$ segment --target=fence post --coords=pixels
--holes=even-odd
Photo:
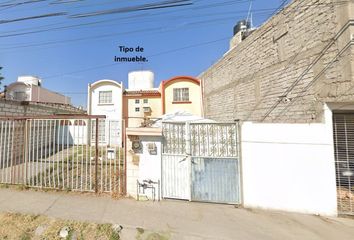
[[[123,119],[122,122],[121,127],[123,128],[121,132],[122,134],[123,152],[122,163],[123,161],[123,171],[121,168],[119,172],[120,180],[120,194],[122,195],[126,195],[127,189],[126,182],[127,184],[127,163],[126,165],[127,158],[126,160],[127,152],[127,145],[126,137],[127,139],[126,132],[126,121],[128,121],[128,118],[127,120]],[[119,160],[119,165],[121,164],[121,160]]]
[[[95,122],[96,127],[95,132],[95,193],[98,193],[98,124],[99,126],[98,121],[100,119],[96,118],[96,124]]]
[[[25,170],[24,171],[24,175],[23,184],[26,185],[27,185],[27,170],[28,158],[27,158],[29,153],[28,152],[28,138],[27,133],[28,135],[28,129],[27,120],[23,120],[24,122],[24,142],[23,146],[24,162],[24,166]]]

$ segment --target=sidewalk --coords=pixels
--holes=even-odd
[[[347,240],[354,239],[354,220],[341,218],[326,218],[307,215],[284,213],[266,212],[268,211],[238,209],[233,206],[226,205],[199,203],[192,203],[180,201],[138,202],[130,199],[114,200],[107,196],[99,197],[92,195],[50,192],[38,192],[29,190],[21,191],[10,189],[0,189],[0,212],[13,212],[35,214],[42,214],[50,217],[73,220],[90,221],[100,223],[110,223],[119,224],[124,227],[123,231],[134,231],[138,227],[149,230],[170,232],[172,239],[189,239],[193,240],[216,239],[265,240],[302,239],[311,240],[336,239]]]

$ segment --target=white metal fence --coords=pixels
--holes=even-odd
[[[100,121],[106,124],[106,120],[98,116],[49,116],[51,117],[31,118],[16,118],[0,119],[0,183],[7,184],[23,184],[31,187],[35,187],[77,191],[122,193],[125,179],[124,168],[124,152],[121,146],[120,140],[115,141],[117,144],[100,144],[99,139],[96,138],[100,131]]]

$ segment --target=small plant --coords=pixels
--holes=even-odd
[[[31,235],[27,233],[23,233],[20,237],[20,240],[31,240]]]
[[[0,188],[9,188],[9,184],[0,184]]]
[[[108,237],[109,240],[118,240],[120,239],[119,234],[118,232],[114,231],[113,227],[112,229],[112,224],[101,224],[99,225],[98,226],[98,231],[103,234],[107,237]]]

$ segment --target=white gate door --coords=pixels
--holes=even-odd
[[[191,196],[190,179],[190,158],[186,154],[186,138],[185,123],[164,123],[163,126],[164,141],[163,145],[162,162],[162,192],[164,198],[190,200]]]
[[[163,194],[164,198],[179,199],[186,200],[190,200],[191,196],[190,195],[191,190],[190,189],[190,171],[189,164],[190,158],[180,155],[164,155],[163,158],[164,159],[163,164],[162,184],[163,188]]]

